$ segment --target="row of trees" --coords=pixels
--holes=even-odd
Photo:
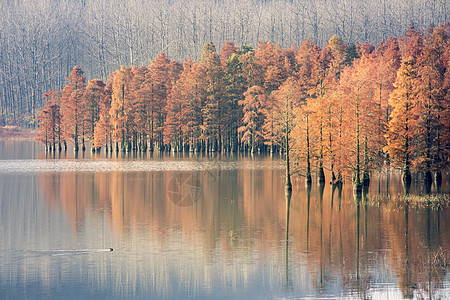
[[[73,69],[63,90],[46,92],[47,104],[39,115],[39,140],[50,150],[63,149],[69,141],[74,143],[75,151],[84,150],[89,141],[93,150],[105,146],[107,151],[148,151],[169,149],[173,151],[283,151],[293,162],[294,172],[305,176],[310,183],[312,171],[318,172],[320,182],[325,182],[324,169],[330,169],[333,183],[342,180],[343,176],[351,176],[358,186],[368,182],[370,171],[388,162],[403,168],[406,180],[410,180],[410,170],[424,170],[430,179],[432,171],[439,173],[448,167],[450,144],[450,91],[449,46],[450,27],[447,23],[423,33],[412,28],[401,38],[389,38],[375,48],[370,44],[347,44],[335,34],[322,49],[309,38],[298,47],[286,49],[272,43],[259,43],[257,49],[245,46],[238,48],[231,42],[227,42],[218,54],[212,42],[205,44],[200,61],[185,60],[183,65],[161,54],[148,67],[121,67],[112,74],[106,84],[99,80],[90,80],[87,84],[79,66]]]
[[[49,89],[59,90],[63,88],[67,77],[74,65],[81,66],[88,78],[99,78],[106,82],[108,75],[121,65],[146,65],[160,53],[164,52],[173,59],[181,61],[190,56],[195,62],[200,58],[204,44],[210,40],[220,49],[229,39],[239,45],[250,44],[256,46],[257,41],[271,41],[286,49],[294,43],[299,44],[308,37],[321,46],[334,34],[338,34],[347,43],[356,41],[376,44],[390,36],[400,36],[412,22],[418,28],[424,29],[429,24],[438,24],[448,22],[450,17],[448,0],[412,0],[404,1],[388,0],[376,1],[352,0],[336,0],[331,2],[326,0],[225,0],[217,1],[195,0],[148,1],[130,0],[113,1],[109,0],[9,0],[2,2],[2,17],[0,21],[0,124],[29,125],[34,126],[33,120],[43,105],[41,95]]]

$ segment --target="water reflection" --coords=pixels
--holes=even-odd
[[[292,190],[286,189],[285,188],[286,209],[286,228],[285,249],[285,273],[286,279],[285,283],[286,287],[286,290],[291,291],[293,290],[293,282],[290,280],[289,275],[289,230],[290,210],[290,206],[292,195]]]
[[[43,163],[63,164],[54,171],[24,173],[0,171],[0,293],[15,298],[30,298],[35,291],[44,296],[72,293],[83,287],[82,297],[94,298],[100,294],[118,298],[208,298],[222,294],[223,298],[356,297],[438,297],[450,292],[450,283],[447,274],[450,248],[449,209],[438,210],[388,202],[379,207],[369,204],[374,195],[404,194],[401,175],[394,172],[377,174],[371,181],[371,186],[359,197],[354,195],[351,185],[306,185],[300,180],[294,183],[294,192],[285,195],[283,169],[269,158],[248,158],[194,161],[190,158],[126,159],[119,158],[108,161],[87,159],[81,160],[48,160]],[[108,249],[113,246],[114,252],[80,252],[76,255],[36,255],[36,250]],[[427,192],[413,181],[408,193]],[[441,189],[449,192],[445,177]]]

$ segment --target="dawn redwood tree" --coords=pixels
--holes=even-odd
[[[440,158],[437,163],[440,163],[440,169],[444,170],[448,169],[448,162],[450,159],[450,126],[445,126],[445,124],[450,124],[450,66],[446,70],[444,77],[444,84],[443,88],[447,91],[444,102],[443,109],[440,115],[441,124],[444,124],[442,132],[442,139],[443,143],[442,148],[445,149],[441,152],[443,157]],[[444,55],[448,63],[450,60],[450,42],[447,42],[445,55]],[[442,176],[441,172],[436,172],[436,182],[439,184],[442,180]],[[447,36],[450,37],[450,23],[446,28]]]
[[[63,133],[65,141],[73,141],[74,145],[74,150],[76,153],[79,149],[79,142],[80,130],[82,126],[83,117],[85,113],[85,106],[83,102],[84,98],[84,91],[86,86],[85,81],[85,77],[82,76],[83,72],[79,66],[75,66],[69,75],[67,84],[62,91],[61,102],[62,124]],[[65,150],[67,146],[65,142]]]
[[[170,145],[171,150],[175,152],[182,151],[184,147],[183,146],[183,137],[182,126],[183,118],[182,113],[186,111],[184,108],[184,102],[181,96],[181,91],[180,86],[174,85],[172,91],[169,95],[165,109],[166,109],[166,116],[164,126],[164,145]]]
[[[60,100],[60,92],[50,91],[43,94],[43,98],[47,99],[46,103],[44,107],[39,113],[37,117],[38,127],[38,132],[35,140],[44,144],[46,151],[56,151],[56,144],[58,144],[58,150],[61,151],[61,118],[59,102]]]
[[[325,183],[324,164],[324,159],[327,154],[328,144],[326,138],[326,122],[329,110],[325,102],[324,97],[326,93],[333,86],[334,73],[329,74],[329,68],[331,57],[329,51],[323,51],[310,40],[301,45],[298,56],[299,70],[299,80],[306,95],[309,107],[313,112],[310,119],[311,123],[311,129],[310,133],[314,137],[317,151],[315,154],[317,164],[318,180],[319,184]]]
[[[225,126],[224,134],[226,135],[227,144],[227,148],[233,151],[237,151],[238,145],[238,129],[241,125],[242,115],[243,113],[238,101],[242,101],[248,84],[246,78],[243,74],[243,67],[238,55],[233,53],[226,62],[223,71],[224,75],[223,79],[224,85],[224,113],[229,126]]]
[[[286,78],[284,71],[284,60],[282,55],[282,51],[279,45],[274,44],[269,42],[258,42],[258,46],[254,52],[253,61],[254,64],[253,69],[253,76],[257,76],[253,80],[252,85],[258,85],[265,88],[266,92],[267,92],[269,96],[271,92],[279,87]]]
[[[136,128],[136,131],[139,151],[147,151],[147,134],[150,128],[148,119],[149,113],[149,107],[150,99],[153,95],[151,91],[147,90],[146,86],[143,84],[145,83],[148,71],[148,67],[143,66],[142,67],[136,68],[132,70],[133,73],[131,85],[132,93],[133,100],[132,100],[134,119],[133,117]]]
[[[368,143],[370,127],[369,123],[371,122],[370,113],[373,97],[371,70],[365,64],[365,59],[357,61],[353,67],[347,66],[341,74],[340,85],[344,94],[343,105],[344,110],[343,120],[344,124],[342,133],[342,137],[346,144],[345,149],[340,149],[342,157],[346,157],[347,172],[351,173],[353,181],[355,192],[361,193],[365,178],[361,179],[361,175],[364,175],[364,171],[369,169],[368,148]]]
[[[172,61],[162,52],[149,67],[145,84],[146,89],[151,92],[150,98],[151,102],[148,108],[151,114],[150,119],[151,126],[150,131],[150,149],[153,149],[153,143],[155,142],[156,146],[162,151],[164,148],[164,143],[163,136],[165,117],[167,98],[171,90],[173,85],[177,80],[182,67],[179,63]]]
[[[266,145],[268,145],[270,149],[270,153],[274,152],[277,145],[275,133],[276,128],[274,112],[275,112],[275,100],[272,94],[273,91],[277,90],[286,79],[285,68],[285,64],[280,46],[269,42],[259,42],[254,54],[254,59],[253,74],[257,79],[251,84],[260,86],[264,88],[268,96],[265,108],[264,136]]]
[[[384,130],[380,121],[382,117],[382,110],[380,107],[379,75],[377,69],[380,65],[379,60],[374,56],[370,54],[368,55],[362,55],[361,58],[355,60],[353,66],[355,70],[353,74],[353,82],[362,83],[359,93],[360,97],[359,107],[360,113],[360,132],[361,142],[363,150],[361,167],[362,175],[362,184],[366,186],[369,184],[370,178],[369,174],[375,166],[376,160],[378,156],[378,150],[382,148],[383,143],[380,139],[378,133]]]
[[[291,155],[291,149],[292,145],[295,141],[291,133],[295,126],[294,119],[294,112],[299,105],[302,98],[302,94],[297,81],[294,77],[289,77],[274,93],[275,104],[273,108],[274,112],[273,111],[277,142],[284,150],[285,154],[286,168],[286,178],[285,187],[287,191],[292,191],[291,174],[291,161],[290,163]]]
[[[377,158],[376,161],[379,167],[382,166],[387,158],[383,150],[386,146],[387,142],[385,137],[387,130],[391,108],[389,101],[390,95],[394,89],[394,82],[396,81],[397,73],[401,63],[400,49],[399,48],[398,39],[394,38],[390,38],[386,41],[380,43],[374,51],[372,55],[375,59],[375,64],[372,66],[373,70],[374,97],[378,98],[376,100],[378,107],[375,112],[378,117],[377,131],[376,133],[378,140]]]
[[[334,82],[328,90],[320,103],[320,108],[322,111],[324,123],[323,130],[324,139],[323,144],[323,148],[327,150],[324,152],[328,155],[329,165],[331,173],[330,184],[337,184],[342,183],[342,176],[344,172],[343,165],[340,160],[340,156],[342,153],[340,143],[342,143],[343,117],[344,115],[343,104],[343,89],[339,87],[338,82]],[[333,77],[336,79],[332,73],[327,76]],[[313,113],[317,113],[315,109]]]
[[[332,182],[338,184],[343,182],[344,178],[347,174],[349,165],[347,152],[348,148],[348,140],[344,138],[347,127],[345,116],[348,103],[347,101],[345,87],[339,82],[334,89],[329,91],[326,95],[325,102],[329,104],[331,109],[331,120],[330,122],[334,128],[328,129],[333,132],[332,142],[331,140],[332,146],[329,148],[333,149],[331,157],[331,164],[335,173],[335,179],[331,178]]]
[[[241,138],[242,142],[246,144],[252,153],[255,153],[258,145],[262,142],[263,108],[267,100],[267,96],[263,88],[257,86],[253,86],[247,90],[244,94],[244,99],[239,101],[239,105],[242,106],[243,111],[242,126],[238,128],[238,132],[243,136]]]
[[[168,102],[166,106],[166,118],[164,128],[164,133],[165,143],[171,143],[172,145],[181,144],[190,151],[200,151],[204,149],[203,130],[203,118],[202,107],[206,100],[206,89],[202,77],[205,72],[204,67],[197,63],[193,62],[189,59],[184,62],[183,67],[178,79],[173,86],[168,98]]]
[[[192,151],[204,151],[206,148],[204,120],[203,108],[206,102],[207,96],[207,91],[203,77],[205,70],[201,64],[197,63],[191,63],[188,71],[185,85],[187,98],[186,109],[185,114],[187,118],[185,129],[185,132],[189,135],[190,149]]]
[[[284,65],[279,64],[281,65],[268,65],[264,76],[264,87],[265,89],[268,93],[269,94],[273,91],[279,88],[279,86],[283,83],[286,78],[286,75]]]
[[[256,51],[252,48],[247,46],[242,46],[238,54],[238,59],[240,63],[242,71],[242,76],[244,77],[246,84],[246,89],[250,88],[249,87],[257,85],[263,87],[263,71],[257,62],[259,60],[254,56]]]
[[[448,104],[448,87],[445,86],[445,76],[450,63],[444,53],[448,50],[448,37],[442,25],[436,28],[428,35],[424,41],[423,49],[416,63],[417,71],[417,75],[414,86],[414,91],[416,95],[416,103],[415,107],[417,118],[417,125],[415,129],[416,145],[415,149],[416,155],[413,161],[414,169],[425,171],[425,180],[430,184],[432,180],[432,172],[440,173],[442,166],[442,162],[446,160],[444,148],[445,143],[443,131],[448,130],[449,125],[442,122],[441,116]]]
[[[105,84],[102,80],[98,79],[89,80],[85,91],[83,105],[85,106],[83,110],[86,113],[82,116],[82,148],[85,149],[85,144],[86,140],[93,141],[94,137],[95,125],[98,121],[100,117],[99,115],[100,111],[100,103],[104,101],[103,99],[106,95],[105,94]],[[96,149],[93,146],[92,150]]]
[[[222,151],[222,136],[226,122],[225,118],[226,114],[223,110],[224,99],[223,78],[223,71],[219,56],[216,52],[215,46],[211,42],[205,44],[203,48],[202,56],[199,63],[204,69],[205,73],[202,79],[203,81],[203,85],[206,89],[206,100],[202,108],[203,116],[203,135],[209,151]]]
[[[346,52],[345,61],[347,65],[352,65],[355,60],[360,57],[359,53],[361,52],[359,45],[356,43],[352,43],[347,47]],[[370,50],[369,51],[370,53]]]
[[[112,93],[112,81],[108,81],[105,86],[103,95],[99,99],[99,120],[95,123],[93,145],[94,149],[99,150],[105,144],[105,152],[113,151],[112,128],[110,120],[111,118],[110,114]],[[108,148],[108,142],[111,145]]]
[[[110,121],[112,128],[112,138],[115,143],[115,147],[116,151],[119,151],[119,143],[121,151],[131,150],[130,132],[133,130],[132,121],[132,108],[133,110],[131,92],[131,68],[123,66],[121,68],[115,71],[112,76],[112,81],[110,117]]]
[[[397,78],[394,84],[395,88],[391,95],[389,100],[393,110],[391,114],[391,118],[388,125],[388,131],[386,135],[387,143],[386,149],[389,153],[391,161],[394,166],[401,166],[403,173],[403,181],[408,185],[411,181],[411,165],[412,155],[414,148],[414,134],[416,123],[413,88],[416,77],[416,71],[414,67],[414,62],[411,57],[407,57],[402,60],[401,65],[397,73]]]
[[[310,187],[312,180],[312,168],[311,164],[313,152],[313,146],[311,142],[311,116],[313,112],[308,106],[307,103],[306,98],[302,98],[297,106],[293,109],[295,127],[292,130],[292,136],[295,140],[295,144],[291,145],[294,164],[295,168],[294,172],[305,177],[305,184]]]
[[[412,58],[416,62],[418,57],[420,56],[423,48],[424,37],[422,32],[415,29],[413,24],[408,30],[404,36],[399,39],[399,45],[402,58]]]
[[[303,157],[306,163],[306,169],[305,173],[306,179],[306,184],[310,184],[312,182],[311,171],[311,161],[314,156],[311,141],[315,139],[317,143],[317,138],[312,139],[313,132],[311,127],[314,116],[311,114],[314,106],[309,105],[308,109],[306,109],[306,100],[312,97],[317,97],[316,93],[319,82],[319,77],[323,75],[319,73],[320,67],[319,63],[320,53],[320,48],[310,39],[308,39],[300,45],[297,55],[297,65],[298,63],[297,75],[299,88],[301,92],[300,96],[303,101],[302,109],[298,111],[298,116],[296,120],[298,126],[304,129],[301,135],[303,138],[303,143],[299,143],[298,148],[296,146],[297,156]],[[299,152],[303,150],[303,154]],[[311,104],[312,100],[308,102]]]
[[[282,49],[281,53],[283,61],[282,67],[283,71],[283,75],[284,74],[286,78],[293,76],[294,76],[294,78],[298,68],[297,59],[297,55],[298,51],[295,45],[294,43],[290,48],[286,49]]]
[[[337,78],[341,78],[340,77],[341,72],[345,66],[347,61],[346,59],[347,53],[347,46],[343,40],[338,35],[333,35],[327,43],[326,48],[328,48],[331,54],[330,70]]]
[[[149,68],[145,68],[145,70],[139,71],[136,73],[137,77],[134,84],[136,86],[135,93],[135,100],[138,107],[136,108],[140,111],[143,110],[144,116],[146,133],[148,139],[147,146],[143,146],[151,151],[155,150],[154,149],[155,141],[155,133],[157,110],[156,93],[156,89],[154,79],[151,74]],[[141,75],[145,77],[141,80]],[[142,83],[139,82],[142,80]]]
[[[195,90],[197,78],[194,69],[195,68],[194,63],[190,60],[186,60],[184,64],[178,80],[174,84],[168,97],[166,107],[166,117],[164,127],[164,144],[170,144],[173,151],[183,151],[187,145],[188,150],[193,150],[194,146],[194,136],[199,137],[194,132],[198,133],[199,129],[198,115],[195,114],[196,95]]]
[[[223,67],[225,68],[226,65],[228,60],[234,55],[238,54],[239,50],[239,47],[235,46],[236,45],[232,42],[230,41],[226,41],[220,52],[220,59]]]

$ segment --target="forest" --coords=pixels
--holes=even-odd
[[[73,68],[63,89],[44,92],[46,103],[37,118],[39,126],[37,140],[45,145],[47,151],[62,151],[72,142],[75,151],[99,151],[102,147],[107,152],[119,151],[226,152],[242,151],[290,154],[293,174],[304,176],[310,183],[312,172],[317,173],[319,182],[325,182],[324,170],[329,170],[331,174],[330,182],[335,183],[349,177],[358,185],[368,184],[370,172],[387,164],[403,169],[404,180],[411,181],[411,171],[421,171],[431,183],[433,172],[437,181],[442,179],[442,172],[448,172],[450,149],[450,24],[431,26],[424,32],[411,27],[402,37],[388,37],[375,47],[371,44],[346,44],[340,36],[333,35],[322,48],[309,38],[298,47],[284,48],[272,42],[260,42],[255,49],[246,45],[239,46],[227,41],[219,52],[211,41],[205,44],[198,62],[188,59],[180,63],[162,53],[148,66],[122,66],[111,74],[106,82],[99,79],[86,80],[80,67]]]
[[[425,30],[429,24],[443,24],[449,21],[450,9],[446,0],[272,0],[171,0],[167,1],[151,0],[2,0],[2,16],[0,20],[0,125],[15,125],[35,128],[35,117],[43,104],[42,94],[49,90],[61,90],[66,83],[67,76],[75,65],[82,67],[87,78],[98,78],[106,81],[111,73],[122,65],[129,66],[149,65],[160,53],[165,53],[170,58],[180,62],[189,57],[194,61],[200,60],[203,45],[211,41],[220,50],[227,41],[232,41],[237,45],[252,45],[255,49],[258,41],[269,41],[288,49],[294,44],[299,45],[309,37],[322,48],[334,33],[341,37],[347,45],[356,42],[377,44],[391,36],[401,36],[412,23],[416,29]]]

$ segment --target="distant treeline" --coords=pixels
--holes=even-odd
[[[237,47],[231,42],[226,42],[219,54],[212,43],[205,43],[200,61],[185,60],[183,65],[161,54],[148,67],[122,67],[111,74],[107,82],[97,79],[86,81],[80,68],[74,67],[63,90],[44,93],[46,104],[38,116],[39,128],[38,140],[45,144],[48,151],[61,151],[69,142],[74,144],[75,151],[84,150],[90,144],[94,152],[102,147],[109,151],[149,151],[160,150],[183,151],[284,151],[289,142],[296,172],[308,176],[315,170],[321,175],[325,167],[332,170],[332,180],[338,180],[345,175],[355,175],[363,181],[368,179],[369,171],[386,163],[401,166],[407,175],[413,169],[429,173],[448,170],[450,149],[450,25],[446,24],[423,32],[410,28],[402,38],[389,38],[375,47],[370,44],[347,44],[335,34],[322,49],[309,38],[298,49],[294,47],[286,49],[272,43],[259,43],[256,49],[247,46]]]
[[[5,0],[1,4],[0,33],[0,125],[35,126],[34,120],[43,103],[41,95],[49,89],[60,90],[65,86],[67,77],[74,65],[81,66],[88,78],[99,78],[106,82],[108,75],[121,65],[137,66],[148,65],[160,52],[177,61],[182,61],[189,57],[196,63],[201,56],[203,44],[212,41],[220,50],[228,40],[239,45],[251,45],[256,49],[258,41],[269,41],[288,49],[294,44],[299,45],[308,38],[323,48],[329,38],[335,34],[339,36],[348,44],[355,42],[377,44],[391,36],[401,36],[412,23],[416,29],[426,30],[429,24],[443,24],[449,21],[450,11],[447,0],[382,0],[378,1],[356,0],[174,0],[165,1],[119,0]]]

